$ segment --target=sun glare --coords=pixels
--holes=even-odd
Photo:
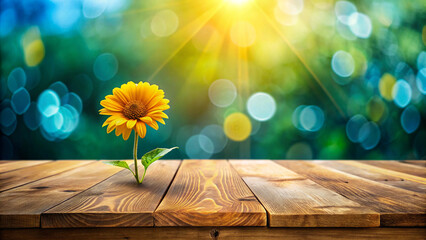
[[[241,5],[245,4],[251,0],[224,0],[227,2],[237,5]]]

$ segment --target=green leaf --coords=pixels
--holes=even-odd
[[[133,172],[129,167],[127,163],[128,162],[116,160],[114,161],[104,161],[105,164],[111,165],[119,167],[128,169]]]
[[[161,158],[174,149],[175,149],[179,147],[175,147],[171,148],[157,148],[148,152],[142,156],[141,161],[142,165],[147,169],[149,165],[150,165],[157,160]]]

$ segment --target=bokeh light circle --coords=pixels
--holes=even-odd
[[[211,140],[211,139],[204,135],[200,134],[198,138],[200,146],[206,153],[212,154],[214,151],[214,144]]]
[[[18,67],[18,68],[13,69],[10,73],[8,77],[7,84],[9,89],[12,93],[22,87],[25,87],[27,81],[27,77],[25,72],[22,68]]]
[[[420,52],[417,58],[417,69],[421,69],[426,68],[426,51],[421,51],[423,52]]]
[[[421,117],[419,112],[416,107],[415,107],[411,105],[404,109],[404,110],[401,115],[401,119],[400,119],[402,127],[406,133],[410,134],[416,131],[420,124]]]
[[[1,130],[4,135],[9,136],[15,131],[17,125],[16,116],[12,109],[8,107],[4,108],[3,108],[0,113],[0,124]]]
[[[16,115],[12,109],[8,107],[3,109],[2,109],[0,113],[0,122],[1,126],[5,127],[9,127],[13,125],[14,122],[16,122]]]
[[[33,131],[37,129],[40,126],[41,122],[41,115],[37,107],[37,104],[34,102],[33,101],[30,105],[29,109],[27,110],[23,116],[23,119],[25,124],[29,129]]]
[[[302,131],[315,132],[321,129],[324,123],[325,119],[324,113],[322,109],[317,106],[313,105],[300,105],[293,111],[292,118],[292,122],[295,127],[299,130]]]
[[[407,81],[401,79],[397,81],[393,87],[392,92],[392,96],[394,101],[396,105],[402,108],[406,106],[410,103],[412,96],[412,91],[410,86]]]
[[[19,115],[23,114],[27,111],[30,106],[31,100],[30,95],[26,89],[22,87],[20,88],[14,92],[11,98],[11,106],[15,113]]]
[[[354,35],[360,38],[365,38],[363,39],[370,37],[372,30],[372,24],[370,19],[367,15],[360,13],[354,12],[349,18],[350,25],[350,29]]]
[[[390,74],[386,73],[380,78],[379,83],[379,91],[382,97],[387,100],[390,101],[393,99],[392,95],[392,91],[396,81],[395,77]]]
[[[372,122],[368,122],[363,124],[359,131],[359,135],[358,138],[360,142],[362,147],[366,150],[370,150],[377,146],[379,142],[381,137],[381,133],[379,128],[376,123]]]
[[[368,122],[367,119],[363,116],[358,114],[350,118],[346,125],[346,132],[348,139],[352,142],[356,143],[360,142],[359,135],[360,130],[363,125]]]
[[[60,81],[59,81],[52,83],[49,87],[49,89],[53,90],[57,94],[59,98],[61,98],[68,93],[68,89],[66,85],[62,82]]]
[[[3,37],[8,35],[14,28],[16,24],[17,17],[15,12],[13,8],[9,8],[5,9],[2,7],[3,8],[1,12],[0,13],[0,36]]]
[[[163,10],[156,13],[152,19],[151,22],[151,30],[156,36],[161,37],[166,37],[171,35],[177,30],[179,23],[179,19],[177,15],[171,10],[166,9],[168,10]]]
[[[74,108],[75,109],[76,109],[79,114],[82,112],[83,106],[81,98],[75,93],[73,92],[65,94],[62,98],[61,101],[63,105],[68,104]]]
[[[381,98],[377,96],[374,96],[369,99],[369,100],[366,107],[366,112],[371,120],[377,122],[378,122],[382,119],[384,119],[386,114],[387,108],[385,104]]]
[[[420,69],[417,74],[416,81],[417,88],[418,88],[420,92],[424,95],[426,94],[426,67],[421,69]]]
[[[300,120],[300,114],[302,111],[306,106],[304,105],[300,105],[293,111],[292,118],[292,122],[295,127],[299,130],[304,131],[304,129],[301,125]]]
[[[47,117],[43,117],[42,122],[41,124],[43,128],[47,133],[52,134],[58,131],[62,126],[64,122],[64,118],[61,112],[57,111],[54,115]]]
[[[83,15],[87,18],[96,18],[98,17],[104,12],[108,5],[108,0],[84,0],[82,6]]]
[[[234,141],[243,141],[249,137],[252,129],[252,127],[251,123],[249,119],[246,115],[242,113],[237,112],[231,114],[227,116],[224,122],[224,131],[226,136],[230,139]]]
[[[296,15],[300,14],[303,10],[304,6],[304,0],[278,0],[278,6],[281,11],[287,14],[292,15]]]
[[[113,54],[109,53],[104,53],[100,55],[96,58],[96,59],[93,66],[93,71],[95,75],[99,80],[106,81],[112,79],[116,74],[118,70],[118,62],[116,58]]]
[[[213,144],[211,142],[209,138],[203,135],[192,135],[186,142],[185,147],[185,151],[189,158],[194,159],[207,159],[211,157],[213,153],[209,153],[204,150],[203,147],[205,148],[212,149]]]
[[[25,62],[28,66],[33,67],[38,65],[44,59],[45,55],[45,50],[44,45],[41,39],[36,39],[24,47]]]
[[[338,76],[343,77],[348,77],[352,75],[355,69],[355,65],[354,60],[351,54],[348,53],[342,50],[338,51],[333,55],[331,63],[332,69]]]
[[[226,107],[232,104],[236,98],[237,96],[237,90],[235,86],[230,80],[224,79],[220,79],[215,81],[210,85],[208,93],[210,99],[213,104],[218,107]]]
[[[322,128],[325,118],[324,120],[324,115],[323,111],[319,107],[312,105],[311,105],[303,108],[303,109],[300,113],[300,125],[307,131],[315,132]]]
[[[247,102],[247,110],[251,117],[259,121],[266,121],[273,117],[276,111],[276,103],[273,97],[270,95],[261,91],[250,96]]]
[[[242,21],[240,21],[233,24],[230,31],[230,35],[232,42],[236,45],[240,47],[248,47],[252,45],[255,42],[256,38],[256,31],[254,27],[248,22]]]
[[[286,156],[287,159],[312,159],[313,157],[313,153],[311,148],[309,144],[304,142],[294,143],[287,151]]]
[[[57,113],[59,109],[60,103],[60,101],[58,96],[55,91],[49,90],[44,90],[40,95],[37,102],[38,110],[39,108],[40,113],[46,117],[49,117]]]
[[[218,125],[213,124],[207,126],[203,128],[200,134],[205,136],[209,138],[213,144],[214,147],[210,153],[218,153],[222,151],[225,147],[227,145],[228,139],[224,133],[224,131],[222,127]],[[203,148],[204,150],[208,152],[207,149]]]
[[[356,7],[353,3],[346,1],[337,1],[335,5],[335,13],[338,20],[344,24],[348,24],[350,23],[349,20],[351,15],[357,12],[357,8]]]

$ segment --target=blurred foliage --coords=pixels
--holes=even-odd
[[[72,1],[42,0],[3,0],[0,5],[1,75],[1,159],[114,159],[131,158],[131,144],[101,128],[105,117],[98,115],[99,102],[115,88],[129,81],[147,81],[159,85],[170,101],[169,120],[156,131],[149,129],[146,138],[139,141],[139,153],[157,147],[179,146],[179,151],[172,151],[167,158],[242,158],[399,159],[426,159],[425,95],[426,91],[426,2],[421,0],[403,1],[373,0],[369,1],[295,0],[210,0],[204,1],[182,0],[139,1],[123,0],[76,0]],[[236,119],[233,113],[243,113]]]

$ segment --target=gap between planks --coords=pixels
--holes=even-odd
[[[94,227],[146,227],[153,226],[154,220],[152,216],[169,186],[180,164],[180,160],[159,160],[150,166],[143,184],[138,186],[133,176],[128,170],[123,170],[119,172],[79,194],[44,212],[41,216],[41,225],[43,228]]]
[[[275,161],[287,168],[300,174],[327,188],[332,190],[346,197],[351,200],[368,207],[380,213],[381,226],[425,226],[425,217],[426,201],[422,194],[388,185],[353,175],[331,168],[318,165],[313,162],[284,160]]]
[[[292,171],[269,160],[230,160],[231,164],[265,208],[268,214],[269,226],[274,227],[378,227],[380,224],[379,214],[372,210],[348,199],[335,192],[321,186],[306,178]]]

